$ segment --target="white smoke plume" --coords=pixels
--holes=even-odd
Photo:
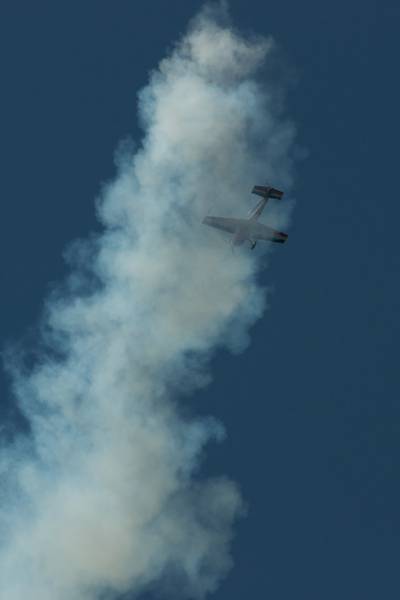
[[[264,313],[266,292],[257,285],[257,252],[240,251],[233,254],[221,234],[200,224],[210,207],[220,215],[244,215],[252,203],[248,194],[253,184],[268,181],[287,190],[291,183],[293,126],[282,118],[274,87],[256,80],[273,51],[272,39],[243,37],[231,27],[220,10],[205,9],[193,21],[184,37],[151,75],[148,85],[139,93],[139,113],[145,136],[136,152],[127,145],[118,152],[116,179],[106,186],[97,205],[103,233],[70,249],[71,275],[67,283],[49,297],[43,321],[41,351],[33,366],[23,367],[14,354],[9,361],[16,400],[29,421],[31,434],[2,447],[0,529],[0,600],[90,600],[139,593],[157,582],[177,582],[184,597],[201,598],[214,590],[231,565],[230,545],[234,520],[241,511],[242,501],[236,485],[225,478],[208,480],[198,474],[202,450],[209,439],[222,437],[222,427],[213,421],[190,417],[182,410],[183,396],[208,382],[207,361],[213,349],[224,344],[237,352],[246,344],[249,327]],[[288,212],[283,202],[273,219],[281,226],[287,224]]]

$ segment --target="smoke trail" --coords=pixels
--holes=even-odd
[[[207,9],[192,22],[186,35],[153,73],[139,96],[139,115],[146,135],[136,153],[125,147],[118,154],[118,175],[104,190],[97,206],[104,232],[96,239],[74,245],[68,254],[73,269],[67,284],[49,299],[42,328],[42,351],[34,366],[23,367],[14,355],[9,363],[16,397],[31,426],[31,435],[3,448],[0,523],[0,598],[6,600],[92,600],[145,589],[146,585],[166,579],[178,581],[184,596],[198,598],[215,589],[231,565],[230,544],[233,523],[242,505],[236,485],[224,478],[205,480],[195,476],[205,442],[222,435],[220,426],[211,420],[188,419],[182,415],[175,398],[207,383],[207,356],[222,343],[237,351],[245,344],[248,328],[264,311],[264,292],[256,283],[257,260],[246,251],[233,255],[217,233],[200,224],[211,203],[220,214],[245,214],[244,201],[252,184],[268,179],[287,188],[290,182],[293,127],[281,119],[274,91],[256,82],[256,74],[269,57],[273,43],[269,38],[245,39],[226,24],[218,11]],[[282,212],[274,216],[283,224],[289,215]]]

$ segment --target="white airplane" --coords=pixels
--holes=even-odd
[[[203,223],[216,228],[233,234],[232,245],[241,245],[248,240],[251,245],[251,249],[254,249],[258,240],[265,240],[280,243],[284,243],[288,237],[287,233],[279,232],[257,221],[269,199],[269,198],[282,199],[283,192],[269,186],[254,186],[252,192],[262,197],[262,199],[250,213],[247,219],[241,218],[234,218],[205,216]]]

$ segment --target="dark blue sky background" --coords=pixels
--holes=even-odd
[[[214,384],[193,399],[199,411],[216,415],[227,425],[228,437],[224,444],[209,449],[204,471],[228,474],[238,481],[249,505],[249,514],[237,527],[234,570],[215,595],[218,600],[254,597],[288,600],[295,597],[310,600],[398,599],[400,595],[400,414],[398,352],[399,324],[399,230],[400,212],[398,155],[400,90],[398,74],[400,9],[396,1],[349,0],[345,2],[231,0],[232,17],[237,27],[275,36],[298,82],[291,88],[287,106],[310,156],[298,165],[294,194],[297,202],[288,244],[276,251],[262,279],[275,285],[271,309],[253,329],[251,347],[237,358],[221,352],[213,361]],[[202,2],[176,0],[147,2],[90,0],[63,2],[3,1],[0,10],[0,132],[1,171],[0,258],[1,297],[0,334],[2,341],[19,337],[37,320],[49,283],[64,277],[62,253],[67,242],[96,228],[93,202],[102,182],[114,174],[112,155],[119,139],[131,133],[137,140],[141,135],[136,122],[136,93]],[[0,380],[2,420],[10,429],[16,418],[3,376]]]

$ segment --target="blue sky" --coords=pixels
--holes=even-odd
[[[297,163],[293,193],[296,203],[288,244],[276,250],[261,280],[274,288],[269,309],[251,330],[251,346],[237,357],[221,350],[212,361],[213,384],[192,398],[194,412],[214,415],[226,425],[227,441],[208,447],[203,468],[206,474],[225,473],[239,483],[248,506],[248,515],[237,524],[234,546],[235,566],[214,596],[221,600],[254,595],[281,600],[297,597],[313,599],[398,598],[400,418],[398,397],[399,257],[397,237],[399,214],[397,175],[399,86],[397,81],[399,8],[395,2],[322,3],[313,1],[272,3],[231,1],[232,20],[239,29],[273,35],[282,50],[284,75],[289,79],[287,111],[297,128],[299,144],[307,150],[306,157]],[[149,70],[155,67],[202,2],[156,2],[139,8],[136,2],[88,2],[83,3],[25,2],[3,4],[0,10],[2,92],[0,100],[2,181],[0,274],[2,295],[1,340],[17,339],[36,322],[50,283],[64,277],[63,249],[69,241],[97,229],[93,205],[101,183],[114,175],[113,152],[119,140],[129,134],[137,140],[141,135],[136,118],[136,92],[146,84]],[[1,379],[1,414],[7,431],[23,426],[11,402],[4,375]]]

